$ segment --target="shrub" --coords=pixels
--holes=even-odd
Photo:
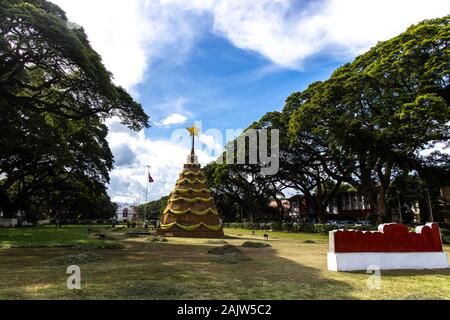
[[[441,229],[440,232],[441,232],[441,236],[444,237],[450,237],[450,229]]]
[[[333,230],[336,229],[335,226],[331,225],[319,224],[314,224],[313,227],[314,234],[315,233],[327,234],[328,232]]]
[[[266,224],[266,228],[268,227],[270,229],[274,231],[277,231],[282,230],[282,224],[280,222],[272,221]]]
[[[257,223],[246,222],[241,224],[241,228],[246,229],[259,229],[259,224]]]

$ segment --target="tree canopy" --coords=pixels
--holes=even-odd
[[[405,172],[418,175],[423,181],[430,181],[430,176],[448,177],[450,158],[448,153],[442,152],[442,146],[449,145],[450,103],[450,15],[442,18],[424,21],[409,28],[403,33],[387,41],[381,42],[351,62],[337,69],[328,80],[312,83],[305,91],[292,93],[286,100],[285,106],[281,112],[269,112],[249,128],[280,129],[280,169],[277,174],[263,179],[263,183],[269,180],[297,190],[307,197],[317,215],[321,217],[331,198],[343,183],[351,185],[366,196],[379,221],[392,219],[386,197],[394,177]],[[439,181],[440,185],[450,184],[449,179]],[[249,167],[242,167],[244,173]],[[241,188],[235,183],[234,188]]]
[[[113,157],[106,140],[107,128],[103,121],[109,117],[116,116],[131,129],[138,130],[148,126],[148,117],[141,106],[125,90],[112,82],[112,75],[105,68],[100,57],[92,48],[83,29],[69,22],[65,14],[58,6],[43,0],[0,0],[0,199],[0,207],[6,217],[19,209],[36,193],[42,190],[53,191],[65,181],[78,181],[89,187],[94,182],[104,186],[109,180],[109,172],[113,164]]]

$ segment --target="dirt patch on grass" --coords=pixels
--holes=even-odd
[[[72,255],[68,255],[52,258],[46,261],[45,262],[46,265],[54,266],[61,265],[76,265],[81,264],[92,263],[104,260],[100,255],[93,253],[82,253],[84,254]]]
[[[135,281],[124,286],[118,289],[116,293],[120,298],[125,299],[175,299],[183,295],[186,291],[178,286],[159,281]]]
[[[220,247],[216,247],[209,250],[208,251],[209,254],[213,254],[218,256],[219,257],[215,260],[218,262],[232,264],[240,263],[241,262],[249,261],[252,260],[248,257],[240,250],[236,247],[228,244]]]
[[[248,241],[247,241],[242,244],[242,247],[253,248],[262,248],[271,247],[271,245],[267,243],[260,242]]]

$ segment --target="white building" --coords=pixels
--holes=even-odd
[[[117,208],[116,214],[116,218],[118,222],[121,222],[125,220],[130,221],[132,221],[133,217],[135,214],[135,206],[131,204],[127,203],[117,203],[118,207]]]

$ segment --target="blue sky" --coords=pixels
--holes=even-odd
[[[244,128],[259,118],[267,112],[281,109],[287,96],[296,91],[302,90],[314,81],[327,78],[335,68],[340,65],[343,61],[327,60],[316,61],[317,66],[301,71],[281,68],[273,64],[257,54],[234,47],[226,39],[209,33],[196,46],[184,63],[173,65],[166,65],[164,58],[154,61],[151,73],[144,82],[136,87],[140,101],[146,108],[147,113],[152,117],[152,128],[147,130],[145,134],[155,138],[168,138],[175,127],[184,127],[194,121],[202,121],[205,129],[211,127],[223,130],[230,128]],[[155,126],[155,121],[159,122],[175,112],[179,112],[188,116],[186,123],[172,126],[166,128]],[[182,106],[177,110],[172,109],[173,101],[182,101]]]
[[[105,65],[113,74],[115,83],[127,89],[151,117],[152,127],[136,133],[121,125],[119,118],[106,120],[109,130],[108,141],[116,160],[108,192],[115,202],[144,202],[146,186],[146,166],[150,165],[151,173],[155,180],[150,186],[149,199],[156,199],[167,194],[171,191],[189,151],[189,139],[173,139],[174,134],[182,133],[185,138],[185,128],[194,121],[202,121],[203,135],[199,138],[203,143],[197,151],[200,162],[204,165],[216,158],[206,146],[218,153],[225,142],[213,138],[210,129],[219,130],[223,135],[225,129],[243,129],[269,111],[280,110],[290,93],[303,90],[312,82],[325,79],[338,67],[364,52],[379,41],[386,40],[404,31],[407,27],[424,19],[442,16],[450,11],[450,0],[191,0],[118,0],[106,2],[102,0],[50,0],[65,9],[69,19],[84,28],[93,47],[101,55]]]

